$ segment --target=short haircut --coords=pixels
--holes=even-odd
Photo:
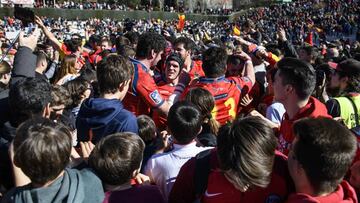
[[[187,144],[191,142],[198,134],[201,129],[202,122],[203,120],[200,112],[195,105],[189,102],[181,101],[176,103],[170,108],[167,120],[169,129],[172,135],[176,140],[178,144]]]
[[[72,100],[69,92],[65,87],[58,85],[52,85],[51,90],[51,100],[50,105],[51,107],[54,106],[64,105],[67,106],[71,104],[72,102]]]
[[[146,143],[151,143],[156,137],[156,126],[154,121],[149,116],[145,115],[141,115],[137,117],[137,122],[139,130],[138,131],[139,135],[143,140]]]
[[[175,47],[176,45],[180,44],[183,44],[185,50],[187,51],[191,50],[189,51],[193,51],[195,47],[195,45],[194,41],[186,37],[179,37],[178,39],[177,37],[173,43]]]
[[[126,58],[122,56],[114,55],[109,55],[109,56],[100,61],[97,65],[97,76],[99,87],[100,94],[101,93],[116,93],[118,90],[120,84],[126,81],[130,80],[133,74],[133,67],[130,61]]]
[[[103,138],[99,141],[90,155],[89,160],[88,159],[89,164],[104,183],[112,185],[120,185],[125,183],[129,181],[132,177],[134,171],[140,168],[141,163],[143,158],[144,144],[141,138],[137,135],[133,133],[127,132],[122,133],[118,133],[107,136]]]
[[[126,33],[125,32],[124,37],[125,37],[130,40],[131,44],[137,44],[139,39],[139,34],[136,32],[130,31]]]
[[[282,79],[283,85],[289,84],[294,87],[297,95],[301,100],[305,100],[311,95],[315,88],[316,82],[316,74],[314,69],[312,65],[299,59],[293,58],[287,57],[289,58],[284,58],[277,63],[278,70],[280,75]]]
[[[73,108],[79,106],[81,101],[83,98],[85,91],[87,91],[89,88],[91,84],[89,82],[82,78],[77,78],[75,79],[70,81],[64,84],[64,86],[68,91],[71,97],[72,102],[70,106],[68,107]]]
[[[6,61],[2,61],[0,64],[0,77],[1,77],[5,74],[7,74],[11,72],[11,66]]]
[[[151,54],[151,52],[153,49],[155,53],[159,53],[164,50],[166,46],[166,42],[164,37],[159,34],[152,32],[147,32],[140,35],[136,50],[136,57],[143,58],[149,57]]]
[[[37,55],[36,66],[38,66],[44,61],[48,62],[47,61],[47,56],[43,51],[39,51],[36,55]]]
[[[28,120],[21,125],[20,126],[17,131],[13,142],[14,146],[14,164],[19,167],[23,171],[25,175],[29,177],[32,182],[38,184],[44,184],[56,178],[65,168],[69,162],[70,155],[72,147],[72,140],[70,132],[67,128],[48,119],[39,117]]]
[[[295,123],[293,127],[294,133],[297,138],[297,140],[292,147],[294,158],[300,163],[316,193],[324,193],[333,192],[340,183],[348,170],[354,157],[357,147],[356,138],[347,128],[336,121],[328,118],[306,118]]]
[[[306,51],[304,52],[313,59],[317,58],[317,57],[319,54],[317,48],[310,46],[304,46],[299,49]]]
[[[21,80],[11,86],[9,94],[9,103],[12,113],[12,118],[15,118],[17,120],[13,120],[13,125],[16,126],[28,119],[36,115],[42,115],[43,112],[46,106],[50,103],[51,99],[51,85],[46,81],[42,79],[38,78],[27,78],[22,80]]]
[[[227,125],[221,128],[217,140],[218,149],[217,152],[221,170],[230,174],[232,180],[241,187],[252,186],[256,186],[264,188],[267,187],[271,180],[271,175],[273,167],[275,155],[275,149],[277,145],[277,141],[273,131],[260,117],[246,117],[244,118],[237,118],[231,125]]]
[[[225,74],[227,65],[227,57],[228,57],[225,49],[217,47],[212,47],[208,49],[203,53],[203,65],[202,65],[204,73],[205,73],[206,77],[213,78],[219,77]]]

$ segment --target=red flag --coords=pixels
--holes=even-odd
[[[177,28],[180,33],[183,29],[185,25],[185,15],[184,14],[180,14],[178,15],[179,19],[177,27]]]

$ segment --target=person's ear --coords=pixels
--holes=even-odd
[[[50,103],[48,103],[45,107],[43,113],[43,115],[41,115],[45,118],[50,118],[51,111],[50,107]]]
[[[128,81],[125,81],[119,84],[119,88],[118,88],[121,93],[124,89],[125,91],[125,88],[129,85],[130,81],[131,80],[126,80]]]

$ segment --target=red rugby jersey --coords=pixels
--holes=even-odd
[[[225,75],[217,78],[210,78],[202,77],[196,82],[187,87],[183,94],[183,97],[188,92],[190,88],[198,87],[203,88],[209,91],[213,96],[215,100],[215,106],[212,112],[212,116],[222,125],[226,124],[226,122],[232,121],[236,117],[238,110],[238,106],[240,102],[242,96],[246,94],[251,90],[252,86],[251,80],[247,77],[233,77],[225,78]]]
[[[126,109],[132,112],[137,116],[142,114],[149,115],[151,108],[156,108],[162,105],[165,101],[163,97],[161,96],[157,86],[153,78],[149,73],[145,65],[138,61],[134,59],[130,59],[133,64],[134,68],[134,74],[130,84],[130,86],[126,96],[123,101],[123,103]]]

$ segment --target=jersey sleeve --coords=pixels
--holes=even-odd
[[[241,92],[243,95],[249,93],[252,88],[254,84],[253,85],[251,81],[248,77],[244,76],[246,77],[240,77],[242,78],[236,77],[231,77],[232,80],[235,81],[236,84],[240,87],[241,91]]]
[[[158,107],[162,105],[165,101],[166,100],[162,97],[154,80],[150,75],[145,72],[141,71],[138,76],[139,77],[137,81],[136,87],[136,91],[141,97],[149,106],[157,108]]]

